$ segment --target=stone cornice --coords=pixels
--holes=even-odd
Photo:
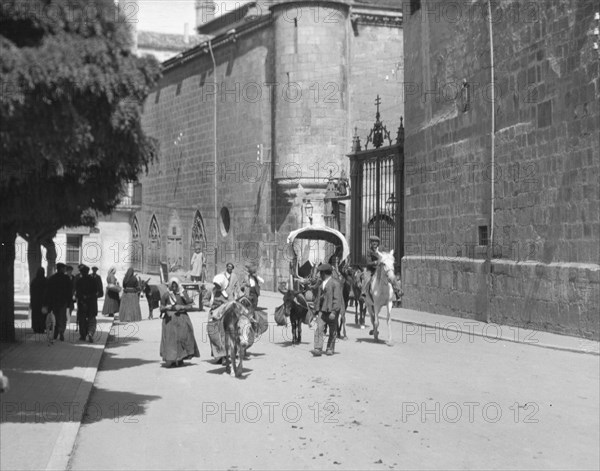
[[[350,17],[353,24],[373,26],[391,27],[402,28],[403,20],[402,12],[385,11],[353,8]]]

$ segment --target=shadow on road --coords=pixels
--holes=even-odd
[[[99,388],[94,388],[92,399],[87,403],[82,421],[83,424],[89,424],[99,422],[103,420],[111,420],[115,422],[130,423],[135,423],[139,422],[138,417],[146,414],[146,409],[148,402],[161,399],[161,396],[140,394],[121,391],[115,391]]]

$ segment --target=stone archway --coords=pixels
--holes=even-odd
[[[161,242],[159,226],[155,215],[153,215],[149,226],[148,239],[148,250],[147,265],[149,273],[160,273],[160,254]]]

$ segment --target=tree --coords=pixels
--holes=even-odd
[[[152,58],[138,58],[131,52],[132,38],[127,16],[110,0],[3,0],[0,6],[0,67],[2,75],[2,92],[0,100],[0,292],[0,340],[14,341],[14,246],[17,234],[21,234],[34,248],[47,243],[62,226],[93,225],[97,213],[107,214],[117,206],[125,181],[137,181],[137,175],[153,162],[157,154],[157,142],[143,133],[141,122],[143,102],[160,77],[159,64]]]

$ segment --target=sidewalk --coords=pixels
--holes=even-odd
[[[463,335],[469,336],[471,342],[473,337],[483,337],[490,343],[505,341],[520,343],[545,348],[580,353],[600,355],[600,343],[596,341],[522,328],[481,322],[469,319],[433,314],[426,312],[400,308],[392,308],[391,321],[402,324],[400,330],[393,330],[395,342],[401,342],[412,336],[420,336],[423,341],[442,338],[449,343],[458,342]],[[386,313],[384,309],[380,315],[380,339],[384,341],[387,337]],[[354,306],[348,308],[346,315],[346,325],[354,324]],[[282,300],[282,295],[278,292],[261,291],[261,295]],[[366,319],[367,326],[371,326],[368,313]]]
[[[43,470],[62,470],[66,469],[111,328],[114,319],[99,316],[96,336],[93,343],[79,341],[79,335],[73,322],[68,324],[64,342],[57,340],[52,346],[48,343],[45,335],[32,332],[27,310],[28,300],[26,296],[15,296],[15,323],[17,342],[9,344],[0,344],[0,367],[9,380],[9,391],[0,395],[1,414],[0,419],[0,470],[30,469]]]

